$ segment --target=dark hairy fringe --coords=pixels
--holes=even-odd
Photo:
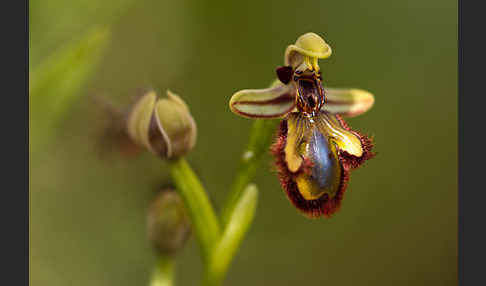
[[[275,166],[276,166],[280,183],[291,203],[305,215],[310,218],[317,218],[323,216],[328,218],[337,211],[339,210],[344,193],[346,189],[349,178],[349,167],[343,165],[341,179],[339,189],[333,198],[329,199],[326,193],[321,198],[313,200],[305,200],[300,193],[295,180],[296,176],[303,172],[309,172],[312,165],[311,160],[305,160],[301,168],[295,173],[290,172],[285,161],[285,156],[284,149],[286,144],[287,130],[287,120],[282,120],[278,131],[276,141],[271,147],[271,151],[275,158]],[[340,156],[340,161],[344,159]]]
[[[344,121],[340,115],[336,115],[337,119],[343,128],[349,131],[354,133],[358,137],[361,142],[363,148],[363,152],[362,156],[358,157],[350,154],[346,151],[340,150],[339,154],[342,164],[346,167],[352,169],[358,168],[361,165],[367,160],[373,158],[376,154],[372,150],[374,145],[372,139],[366,135],[354,130]]]

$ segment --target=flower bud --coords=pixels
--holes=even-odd
[[[182,200],[176,191],[167,190],[158,194],[148,210],[147,223],[148,237],[156,251],[161,255],[173,255],[184,246],[191,233],[190,221]]]
[[[165,159],[170,159],[182,156],[189,152],[195,145],[197,134],[197,128],[188,108],[184,101],[178,96],[167,90],[167,98],[157,99],[154,91],[150,91],[138,100],[128,117],[127,126],[127,130],[130,137],[139,145],[143,146],[155,154]]]

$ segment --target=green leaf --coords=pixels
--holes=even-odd
[[[233,257],[238,249],[244,236],[248,230],[254,218],[257,204],[258,192],[256,185],[252,184],[245,188],[240,198],[237,202],[225,228],[220,240],[213,252],[211,261],[209,266],[208,281],[208,285],[219,285],[225,274]]]
[[[90,30],[79,39],[69,43],[60,48],[44,60],[37,66],[30,70],[29,75],[30,133],[31,148],[36,148],[52,135],[53,130],[55,126],[72,104],[80,90],[92,75],[106,45],[109,37],[109,30],[105,27],[97,27]]]

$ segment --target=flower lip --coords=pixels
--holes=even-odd
[[[306,193],[299,187],[298,178],[303,176],[307,172],[315,167],[310,158],[302,159],[301,164],[298,170],[294,172],[289,167],[286,155],[286,146],[289,144],[296,144],[291,142],[295,137],[295,133],[288,134],[289,128],[289,120],[282,120],[277,135],[277,139],[270,149],[275,158],[275,165],[277,169],[280,183],[290,202],[306,216],[310,218],[317,218],[322,216],[329,217],[337,211],[340,207],[344,192],[346,191],[347,182],[349,179],[349,169],[345,168],[341,168],[341,173],[337,182],[334,184],[331,192],[325,192],[321,195],[314,198],[306,198]],[[311,179],[308,176],[306,180]]]

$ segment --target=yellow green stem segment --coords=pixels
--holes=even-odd
[[[185,159],[180,158],[170,162],[171,175],[174,180],[178,190],[186,205],[193,224],[193,229],[201,247],[205,267],[204,278],[204,285],[221,285],[229,266],[253,220],[256,208],[258,192],[256,186],[251,184],[246,186],[238,195],[232,208],[229,208],[229,216],[226,224],[222,228],[211,204],[203,187]]]
[[[184,200],[188,210],[193,226],[194,231],[201,247],[203,253],[203,257],[208,260],[214,247],[219,239],[221,234],[220,225],[214,210],[208,198],[205,190],[198,178],[194,173],[185,159],[180,158],[170,162],[171,175],[179,192]]]
[[[172,257],[163,256],[159,258],[159,259],[153,273],[149,286],[174,286],[174,270],[175,264]]]

